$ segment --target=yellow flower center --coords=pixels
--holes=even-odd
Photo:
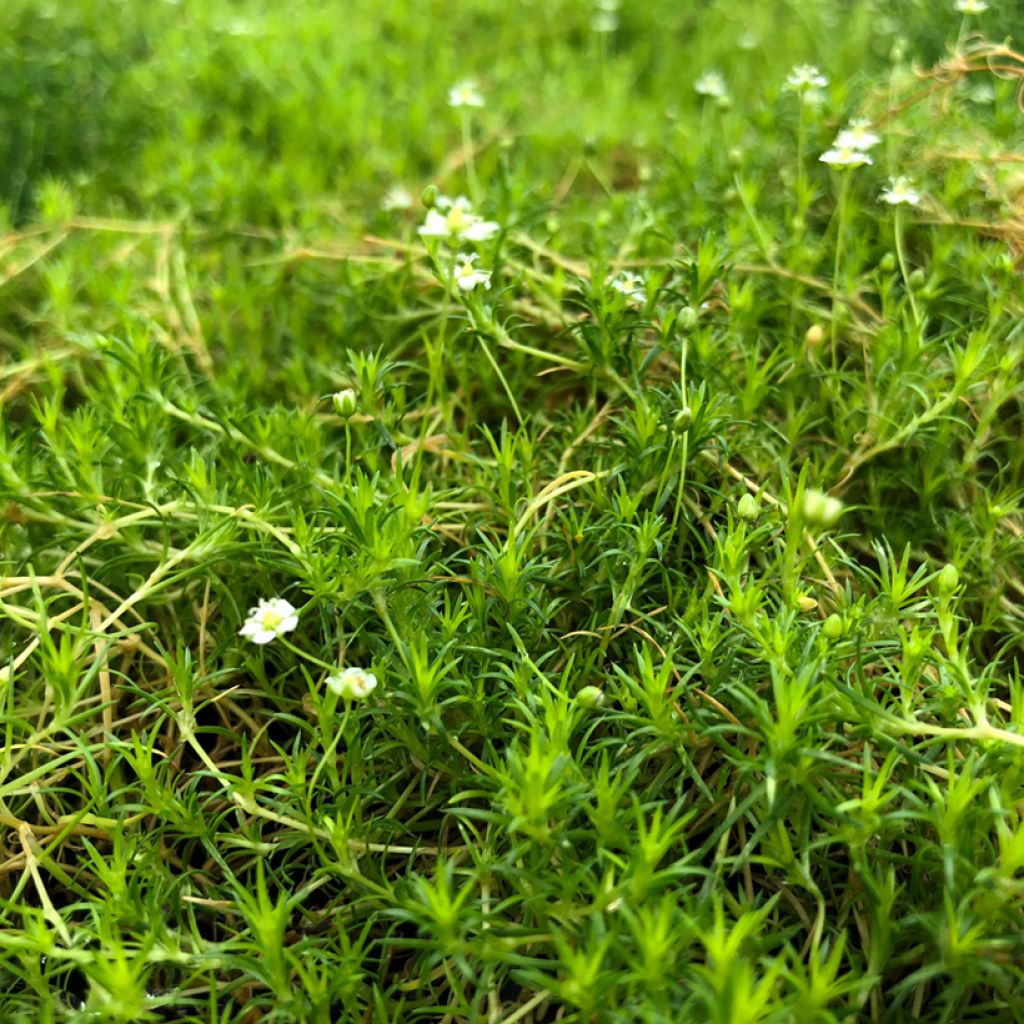
[[[446,223],[449,231],[456,234],[462,231],[469,226],[470,219],[465,210],[458,206],[450,208],[446,218]]]
[[[260,621],[263,629],[271,632],[276,631],[284,620],[284,616],[272,609],[267,609],[262,614]]]

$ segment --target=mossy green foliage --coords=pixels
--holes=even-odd
[[[1024,702],[1017,671],[1024,619],[1021,410],[1021,59],[1002,39],[1019,4],[965,16],[931,3],[593,4],[581,1],[490,3],[12,0],[0,13],[0,198],[0,404],[0,1021],[381,1022],[1003,1022],[1023,1018]],[[420,236],[427,197],[468,195],[498,233],[472,243]],[[882,136],[869,166],[831,170],[819,157],[855,117]],[[238,635],[253,606],[277,596],[298,609],[298,626],[260,644]],[[785,82],[795,63],[817,64],[829,85],[802,100]],[[904,175],[922,197],[916,207],[879,201],[891,178]],[[449,108],[448,88],[473,77],[486,106]],[[491,280],[464,289],[451,275],[460,250]],[[726,95],[698,94],[693,84],[717,69]],[[381,208],[396,185],[411,195],[411,208]]]

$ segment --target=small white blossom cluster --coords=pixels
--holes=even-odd
[[[481,108],[485,106],[485,101],[477,86],[476,82],[472,80],[465,80],[449,88],[448,101],[450,106],[454,108]]]
[[[437,197],[433,207],[427,211],[426,218],[418,230],[421,237],[442,239],[451,241],[477,243],[491,240],[501,229],[497,222],[486,220],[474,212],[470,200],[463,195],[453,199],[442,195]],[[451,273],[451,281],[460,291],[471,292],[479,285],[485,288],[490,286],[491,272],[475,266],[479,256],[475,253],[459,252],[454,258]]]
[[[857,167],[873,163],[869,150],[881,143],[881,138],[866,120],[853,120],[837,134],[831,148],[819,157],[822,162],[841,169]],[[888,205],[896,206],[901,205],[918,206],[922,197],[906,176],[899,176],[892,179],[890,186],[882,192],[879,198]]]
[[[294,630],[298,624],[298,610],[284,598],[261,599],[256,606],[250,609],[246,620],[239,631],[239,635],[259,645],[265,645]],[[347,701],[365,699],[376,687],[378,682],[373,673],[357,667],[349,667],[329,674],[326,680],[327,688]]]
[[[697,94],[714,100],[723,101],[728,100],[728,88],[724,77],[720,71],[714,70],[709,70],[700,75],[694,84],[694,89]]]
[[[386,212],[407,210],[412,208],[414,201],[412,193],[402,185],[393,185],[381,200],[380,205],[381,209]]]
[[[919,206],[922,196],[912,185],[908,177],[900,176],[892,179],[890,186],[881,192],[880,199],[889,205],[896,206],[900,205]]]
[[[463,240],[473,242],[487,241],[500,231],[500,226],[497,222],[485,220],[473,212],[470,200],[463,195],[453,199],[442,195],[437,197],[433,208],[429,209],[424,222],[418,230],[421,236]]]
[[[818,103],[821,99],[822,91],[828,84],[828,80],[814,65],[797,65],[791,71],[786,80],[785,85],[788,90],[794,92],[803,103]]]
[[[831,148],[821,155],[820,160],[825,163],[838,168],[851,168],[874,163],[868,151],[882,140],[871,128],[868,122],[863,120],[854,120],[844,129],[839,132]]]
[[[600,34],[608,34],[613,33],[619,28],[619,0],[595,0],[590,25],[593,32]]]
[[[376,687],[378,682],[374,674],[358,667],[349,667],[331,674],[327,677],[326,684],[331,691],[346,700],[365,699]]]
[[[633,305],[643,305],[647,300],[646,281],[642,275],[631,271],[623,271],[608,279],[607,284],[614,290],[625,297],[626,301]]]
[[[295,629],[298,624],[298,617],[296,608],[284,598],[261,599],[257,606],[250,609],[249,614],[239,633],[244,637],[259,645],[264,645]]]
[[[985,12],[988,8],[988,4],[983,0],[955,0],[954,9],[958,12],[967,15],[977,15]]]

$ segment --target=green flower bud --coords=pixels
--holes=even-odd
[[[684,330],[691,330],[698,322],[699,317],[697,311],[691,306],[685,306],[680,311],[677,320],[678,325]]]
[[[593,685],[589,685],[580,689],[576,695],[576,701],[582,708],[589,709],[594,709],[600,706],[604,702],[605,696],[604,691],[598,687]]]
[[[691,407],[685,406],[678,411],[673,420],[673,431],[680,435],[686,432],[689,428],[692,422],[693,417]]]
[[[833,640],[840,638],[844,631],[844,622],[842,617],[836,613],[831,613],[825,620],[822,626],[822,634],[827,638]]]
[[[804,339],[805,345],[810,348],[817,348],[822,342],[825,336],[823,327],[819,324],[813,324],[807,329]]]
[[[844,507],[840,500],[830,496],[819,490],[809,489],[803,493],[802,513],[805,519],[812,524],[829,527],[835,524],[843,513]]]
[[[332,397],[332,404],[337,415],[343,419],[347,420],[353,417],[358,410],[358,400],[355,391],[349,387],[336,393]]]
[[[427,209],[432,209],[436,204],[439,195],[439,191],[437,185],[431,184],[424,189],[421,195],[421,203]]]
[[[736,511],[739,517],[748,521],[756,519],[758,515],[758,504],[754,496],[748,493],[742,495],[737,504]]]
[[[951,563],[947,563],[939,573],[936,582],[936,590],[940,596],[949,596],[954,592],[959,584],[960,577],[957,567]]]
[[[889,251],[884,254],[879,262],[879,267],[883,272],[890,273],[896,268],[896,259],[894,253]]]
[[[908,284],[909,288],[914,291],[921,291],[925,286],[927,279],[923,270],[919,268],[914,271],[909,275]]]

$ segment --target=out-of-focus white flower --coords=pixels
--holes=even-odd
[[[982,13],[988,9],[988,4],[983,0],[955,0],[954,9],[959,13],[976,15]]]
[[[491,272],[479,269],[475,265],[479,255],[475,253],[457,255],[453,276],[453,280],[462,291],[472,291],[478,284],[486,288],[490,286]]]
[[[617,30],[619,23],[618,13],[620,4],[618,0],[595,0],[593,13],[590,24],[592,31],[599,33],[611,33]]]
[[[716,99],[725,99],[728,95],[727,85],[723,74],[716,70],[707,70],[694,82],[694,88],[698,95],[705,96]]]
[[[974,103],[981,104],[988,104],[993,102],[995,98],[995,90],[989,82],[979,81],[972,84],[969,89],[967,95],[969,100]]]
[[[349,667],[340,671],[332,673],[327,677],[326,684],[331,691],[346,700],[356,700],[365,698],[377,687],[378,682],[374,674],[358,667]]]
[[[405,210],[410,209],[413,205],[414,199],[409,190],[400,185],[394,185],[389,189],[380,202],[381,209],[385,211]]]
[[[838,134],[833,145],[837,149],[849,148],[866,152],[881,141],[880,136],[870,130],[870,123],[865,120],[854,120]]]
[[[286,599],[276,598],[260,600],[257,606],[250,609],[248,617],[238,634],[257,644],[265,644],[296,628],[298,621],[297,610]]]
[[[832,148],[820,156],[820,161],[838,168],[852,168],[874,163],[872,159],[867,153],[849,146]]]
[[[893,206],[902,205],[918,206],[921,200],[921,194],[913,188],[908,178],[900,176],[892,180],[891,185],[882,192],[880,196],[881,201]]]
[[[796,65],[786,78],[786,87],[792,91],[809,98],[828,85],[828,80],[814,65]]]
[[[472,205],[466,197],[461,196],[453,200],[443,196],[438,196],[434,207],[427,211],[425,220],[418,230],[420,235],[431,237],[454,237],[476,242],[491,239],[500,229],[498,222],[486,221],[472,211]]]
[[[647,299],[646,283],[642,275],[629,271],[623,271],[608,280],[608,285],[628,299],[632,304],[643,304]]]
[[[468,107],[483,108],[485,104],[484,98],[478,90],[475,81],[466,80],[451,87],[448,96],[449,105],[455,108]]]

